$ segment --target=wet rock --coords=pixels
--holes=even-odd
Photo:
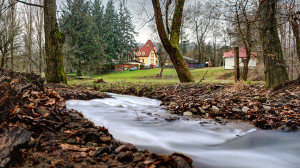
[[[200,121],[199,123],[200,125],[204,125],[213,124],[211,122],[207,121]]]
[[[193,161],[192,159],[180,153],[173,153],[172,156],[175,160],[177,164],[177,168],[190,168],[193,166],[191,166]]]
[[[192,113],[193,112],[187,111],[183,113],[183,116],[192,116],[194,114]]]
[[[197,112],[199,111],[195,108],[191,108],[190,111],[195,114],[199,113]]]
[[[246,106],[243,106],[242,111],[242,112],[246,113],[251,109]]]
[[[263,105],[263,108],[266,110],[271,110],[271,107],[269,106]]]
[[[205,114],[206,113],[204,109],[202,107],[198,107],[198,108],[202,114]]]
[[[242,110],[238,108],[232,108],[232,111],[235,112],[241,112]]]
[[[173,156],[173,157],[175,161],[177,166],[175,167],[180,168],[192,168],[191,165],[188,164],[187,161],[182,158],[178,156]]]
[[[89,142],[85,145],[88,147],[93,147],[97,146],[97,143]]]
[[[169,105],[170,109],[175,109],[177,105],[178,106],[179,105],[175,102],[171,102]]]
[[[173,116],[168,116],[170,117],[166,117],[165,120],[169,122],[177,120],[179,120],[179,117]]]
[[[104,153],[108,152],[109,150],[110,149],[106,146],[101,147],[97,148],[93,156],[94,157],[96,157],[102,155]]]
[[[133,156],[133,162],[138,162],[144,159],[144,154],[140,153],[134,153]]]
[[[124,143],[124,145],[122,145],[116,148],[115,151],[116,154],[121,153],[119,152],[123,151],[127,149],[127,147]]]
[[[120,146],[115,149],[115,153],[117,154],[123,151],[137,151],[137,148],[131,144],[127,143],[128,144],[124,144]]]
[[[109,136],[101,136],[100,138],[101,142],[106,143],[108,143],[113,139]]]
[[[119,160],[123,162],[130,162],[132,160],[133,156],[133,155],[132,151],[127,151],[125,152],[121,152],[117,155],[118,159]]]
[[[288,132],[296,130],[298,127],[296,122],[292,120],[290,120],[285,123],[283,125],[282,129],[286,132]]]
[[[11,160],[7,158],[11,155],[17,155],[15,156],[11,156],[11,158],[18,158],[18,155],[20,155],[20,151],[19,150],[27,145],[27,144],[30,140],[31,136],[31,133],[28,131],[19,127],[13,127],[13,128],[6,132],[5,132],[4,136],[0,139],[0,167],[6,167],[6,166],[10,161]]]
[[[209,114],[211,116],[215,116],[220,113],[218,112],[220,111],[218,107],[216,106],[212,106],[210,111]]]
[[[216,122],[223,123],[224,121],[225,120],[221,117],[216,117],[215,120]]]

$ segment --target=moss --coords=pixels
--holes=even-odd
[[[63,33],[58,30],[55,31],[55,36],[58,38],[56,39],[63,40]]]

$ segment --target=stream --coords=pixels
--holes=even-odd
[[[204,120],[190,119],[183,117],[175,121],[167,122],[164,118],[176,116],[171,114],[162,107],[159,100],[133,96],[113,94],[109,93],[113,98],[97,99],[88,101],[78,100],[71,100],[67,101],[67,108],[77,110],[82,112],[84,116],[92,121],[97,125],[105,126],[115,138],[123,141],[132,143],[140,149],[149,149],[149,151],[164,154],[175,152],[183,153],[189,156],[194,160],[193,164],[195,167],[216,168],[300,168],[300,132],[285,132],[278,130],[260,130],[255,128],[250,124],[239,122],[231,122],[224,125],[219,124],[210,120]]]

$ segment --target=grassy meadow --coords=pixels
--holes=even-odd
[[[163,73],[163,77],[162,78],[158,78],[154,77],[160,72],[160,68],[154,68],[156,69],[141,70],[133,71],[129,71],[115,72],[96,76],[96,75],[92,76],[91,75],[92,79],[84,79],[80,80],[76,79],[75,73],[67,74],[68,79],[68,83],[71,85],[76,85],[82,83],[88,84],[93,82],[96,79],[100,79],[102,78],[105,82],[114,83],[118,82],[143,83],[178,83],[179,81],[175,69],[165,69]],[[208,71],[205,77],[205,80],[201,81],[204,83],[232,83],[234,82],[232,77],[225,79],[220,78],[220,76],[225,74],[229,74],[234,71],[230,70],[223,70],[223,67],[207,67],[209,68],[195,69],[191,69],[191,72],[196,82],[200,81],[206,72],[207,71]]]

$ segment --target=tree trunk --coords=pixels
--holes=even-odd
[[[299,61],[300,61],[300,34],[299,30],[300,32],[299,24],[297,22],[297,18],[296,16],[292,16],[291,23],[292,28],[293,32],[296,42],[296,48]]]
[[[10,18],[11,16],[10,29],[10,38],[12,38],[10,43],[11,49],[11,54],[10,52],[11,58],[10,56],[11,65],[11,69],[14,70],[14,63],[13,65],[14,59],[14,38],[15,34],[14,30],[15,22],[15,10],[12,6],[11,10],[11,14]],[[14,4],[14,0],[10,0],[11,5],[13,2]]]
[[[5,64],[6,54],[3,52],[2,51],[2,55],[0,67],[3,68]]]
[[[176,1],[176,5],[173,17],[172,25],[171,30],[171,35],[170,40],[166,32],[163,22],[160,4],[158,0],[152,0],[152,2],[155,14],[157,29],[162,43],[165,49],[169,55],[173,64],[175,68],[179,79],[181,83],[194,82],[194,80],[192,74],[191,74],[186,62],[184,59],[182,54],[179,48],[179,40],[181,23],[182,17],[182,13],[185,0],[180,0]]]
[[[76,76],[82,76],[82,70],[81,72],[82,68],[81,62],[79,59],[78,63],[77,72],[76,71]]]
[[[234,56],[235,68],[234,66],[235,72],[235,82],[239,81],[240,79],[240,75],[239,60],[239,47],[235,47],[234,50]]]
[[[244,64],[242,78],[242,80],[247,81],[249,68],[249,65],[248,65],[250,61],[251,57],[251,50],[250,52],[247,48],[246,50],[246,58]]]
[[[65,37],[63,33],[59,31],[56,16],[56,0],[44,0],[44,20],[45,42],[45,48],[46,52],[45,56],[46,64],[46,74],[47,82],[50,83],[67,83],[66,76],[63,63],[62,47],[65,39]]]
[[[286,69],[286,65],[284,60],[280,41],[277,29],[276,10],[276,4],[277,0],[261,0],[259,4],[260,22],[260,39],[262,47],[265,72],[265,80],[267,88],[271,88],[282,82],[288,81],[288,74]]]

